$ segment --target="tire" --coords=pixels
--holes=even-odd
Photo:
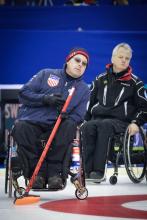
[[[88,190],[84,187],[82,190],[76,189],[75,194],[76,198],[80,200],[83,200],[87,198],[88,196]]]
[[[114,175],[110,177],[109,181],[111,185],[115,185],[117,182],[117,177]]]
[[[125,133],[123,147],[124,160],[126,171],[130,179],[133,183],[139,183],[144,179],[146,172],[146,165],[147,161],[146,156],[147,158],[147,152],[145,144],[145,139],[144,134],[142,129],[140,127],[140,132],[133,136],[130,136],[127,129]]]
[[[20,186],[18,190],[14,190],[14,195],[15,199],[20,198],[24,195],[25,191],[25,188],[21,187]]]

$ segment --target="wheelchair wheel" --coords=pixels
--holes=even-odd
[[[13,183],[12,177],[11,162],[11,157],[12,151],[11,147],[9,147],[8,152],[7,158],[6,161],[5,176],[5,191],[6,195],[8,192],[8,195],[11,199],[12,195],[12,191]]]
[[[147,158],[146,160],[147,153],[145,143],[145,139],[144,135],[143,130],[141,127],[139,133],[136,134],[132,136],[129,135],[128,130],[128,129],[126,130],[124,138],[124,143],[123,147],[124,159],[125,167],[128,175],[130,179],[133,183],[137,183],[141,182],[144,178],[146,173],[146,168]]]
[[[109,180],[109,181],[111,185],[115,185],[117,182],[117,176],[116,175],[112,175]]]
[[[5,161],[5,192],[7,195],[8,191],[8,186],[9,180],[9,176],[10,168],[9,170],[10,166],[10,163],[12,163],[8,160],[10,160],[10,134],[8,134],[8,140],[7,149],[7,153]]]
[[[88,196],[88,191],[85,187],[81,189],[79,190],[80,189],[76,189],[75,194],[76,198],[80,200],[83,200],[87,198]]]
[[[5,194],[9,193],[8,192],[8,161],[9,159],[7,155],[5,166]]]
[[[25,192],[25,188],[21,187],[19,187],[17,191],[16,188],[14,192],[14,196],[17,200],[17,198],[21,198],[24,194]]]

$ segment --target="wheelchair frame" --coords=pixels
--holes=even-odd
[[[71,155],[73,144],[74,143],[73,141],[70,147],[69,147],[67,152],[66,153],[65,159],[63,163],[64,170],[63,171],[64,180],[62,189],[59,189],[49,190],[47,187],[42,189],[31,189],[34,191],[40,191],[38,192],[45,191],[47,192],[52,191],[56,191],[63,190],[66,186],[68,175],[72,176],[71,177],[70,180],[73,185],[74,183],[75,189],[76,187],[75,194],[76,198],[80,200],[83,200],[87,198],[88,196],[88,191],[86,187],[85,180],[85,175],[84,171],[83,160],[82,150],[80,147],[80,163],[79,170],[75,173],[71,172],[70,169]],[[6,163],[5,180],[5,191],[6,195],[8,192],[8,197],[10,197],[11,199],[13,192],[13,187],[14,189],[14,197],[15,199],[20,198],[24,195],[25,191],[25,188],[20,186],[19,187],[18,179],[20,176],[18,178],[14,178],[14,176],[12,170],[12,149],[15,144],[12,136],[9,133],[8,143]],[[79,146],[80,145],[79,136],[79,129],[78,127],[77,132],[76,139],[73,140],[78,142]],[[29,180],[25,178],[24,179],[26,188],[28,186]],[[67,157],[70,155],[70,158]]]
[[[32,187],[36,177],[45,158],[48,151],[62,120],[62,113],[65,113],[68,106],[72,98],[75,91],[75,87],[72,87],[66,100],[60,114],[57,119],[57,120],[44,148],[37,164],[31,178],[30,177],[29,183],[27,180],[24,182],[29,184],[26,184],[26,189],[22,188],[24,187],[19,187],[18,183],[17,178],[15,180],[12,171],[12,149],[14,142],[10,140],[10,147],[8,147],[8,157],[6,165],[5,188],[5,192],[7,192],[7,188],[8,182],[9,180],[9,195],[11,198],[12,194],[12,185],[13,185],[15,189],[14,194],[15,199],[14,203],[18,205],[27,204],[31,203],[38,202],[39,201],[39,197],[32,196],[32,199],[29,193]],[[83,181],[84,173],[84,172],[82,164],[80,162],[80,168],[77,174],[72,174],[72,177],[71,182],[75,185],[76,189],[75,194],[77,198],[81,200],[85,199],[88,195],[88,191],[85,186],[85,177]],[[76,140],[79,141],[80,144],[80,139]],[[80,160],[81,162],[82,160],[82,156]],[[10,139],[11,140],[12,136]],[[63,187],[64,189],[64,184]]]
[[[110,177],[109,182],[113,185],[117,183],[118,169],[120,161],[124,163],[126,171],[128,175],[128,176],[133,183],[139,183],[146,177],[147,179],[147,152],[146,137],[146,133],[145,135],[142,127],[140,127],[139,132],[140,136],[142,140],[142,154],[143,162],[140,162],[143,168],[138,169],[138,171],[136,174],[136,169],[138,168],[138,164],[139,162],[133,162],[133,159],[131,153],[133,153],[133,149],[132,151],[133,146],[133,142],[134,136],[130,136],[128,132],[128,127],[126,130],[124,135],[120,134],[119,137],[118,150],[116,153],[116,158],[115,162],[112,162],[112,163],[114,167],[114,172],[112,176]],[[113,138],[114,142],[113,142],[115,145],[115,138],[118,138],[118,136],[117,136]],[[114,150],[114,145],[113,148]]]

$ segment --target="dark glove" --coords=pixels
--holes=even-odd
[[[50,106],[64,106],[62,105],[66,102],[65,101],[61,96],[60,94],[51,95],[47,94],[48,95],[44,95],[43,99],[43,103]]]
[[[66,112],[61,112],[61,118],[63,119],[67,119],[69,116],[70,115]]]

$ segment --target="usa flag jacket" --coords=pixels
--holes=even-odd
[[[67,109],[68,114],[70,119],[76,121],[74,122],[80,123],[83,121],[86,110],[87,103],[90,95],[90,91],[87,84],[83,81],[82,77],[76,79],[71,77],[67,75],[64,69],[43,69],[31,78],[31,80],[24,85],[21,89],[19,93],[19,100],[21,104],[18,115],[18,120],[26,120],[30,121],[43,123],[47,124],[54,123],[58,117],[59,113],[56,108],[52,106],[48,106],[43,104],[43,99],[44,95],[49,94],[51,95],[56,94],[60,94],[66,100],[67,97],[71,88],[74,86],[76,90],[72,99]]]

